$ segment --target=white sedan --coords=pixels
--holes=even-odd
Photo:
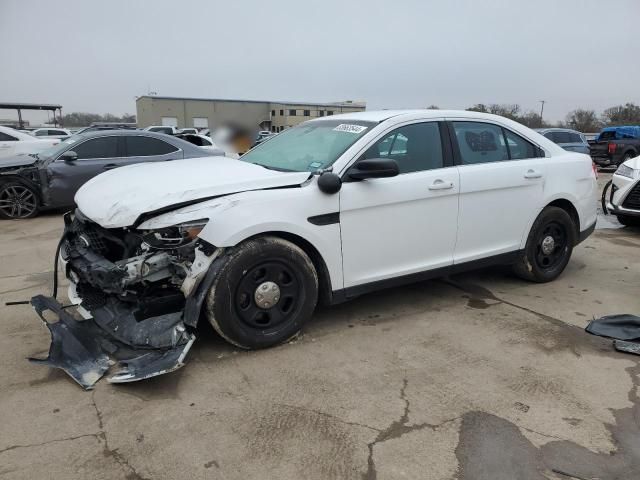
[[[40,138],[44,137],[48,138],[65,139],[72,135],[70,131],[66,129],[55,127],[45,127],[33,130],[29,132],[32,136]]]
[[[60,139],[50,138],[36,138],[29,134],[24,133],[8,127],[0,126],[0,158],[21,154],[28,154],[40,152],[56,144],[60,143]]]

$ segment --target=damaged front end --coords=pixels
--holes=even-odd
[[[207,289],[204,279],[213,271],[209,268],[222,251],[196,237],[206,220],[199,221],[154,231],[140,231],[126,228],[106,229],[91,221],[78,210],[73,217],[71,213],[65,214],[65,228],[57,255],[69,281],[69,298],[72,304],[64,307],[55,299],[57,287],[52,297],[38,296],[31,298],[31,304],[49,329],[52,339],[48,357],[31,361],[63,369],[82,387],[89,389],[111,369],[113,374],[108,380],[115,383],[136,381],[170,372],[183,366],[185,358],[196,338],[194,332]]]

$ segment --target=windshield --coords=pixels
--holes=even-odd
[[[240,160],[276,170],[287,171],[310,172],[329,167],[353,144],[373,127],[376,123],[350,120],[324,120],[318,121],[306,122],[296,127],[290,128],[259,145],[242,156]]]
[[[38,152],[38,157],[45,158],[55,157],[66,150],[72,145],[82,139],[78,135],[74,135],[64,140],[57,144],[46,149],[42,151]]]

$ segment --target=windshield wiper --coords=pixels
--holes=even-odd
[[[254,163],[254,165],[257,165],[270,170],[282,172],[294,172],[295,170],[281,168],[277,167],[269,166],[262,164],[258,163]]]

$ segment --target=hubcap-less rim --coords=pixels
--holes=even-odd
[[[557,222],[549,222],[542,230],[538,237],[535,259],[538,266],[543,269],[552,269],[558,265],[563,261],[566,250],[568,239],[566,228],[561,224]]]
[[[263,262],[249,269],[243,276],[239,283],[235,293],[234,306],[239,317],[246,326],[262,331],[274,328],[294,318],[301,301],[301,282],[293,268],[283,262],[275,260]]]
[[[11,185],[0,190],[0,211],[10,218],[25,218],[33,214],[37,206],[35,194],[28,188],[18,185]]]

